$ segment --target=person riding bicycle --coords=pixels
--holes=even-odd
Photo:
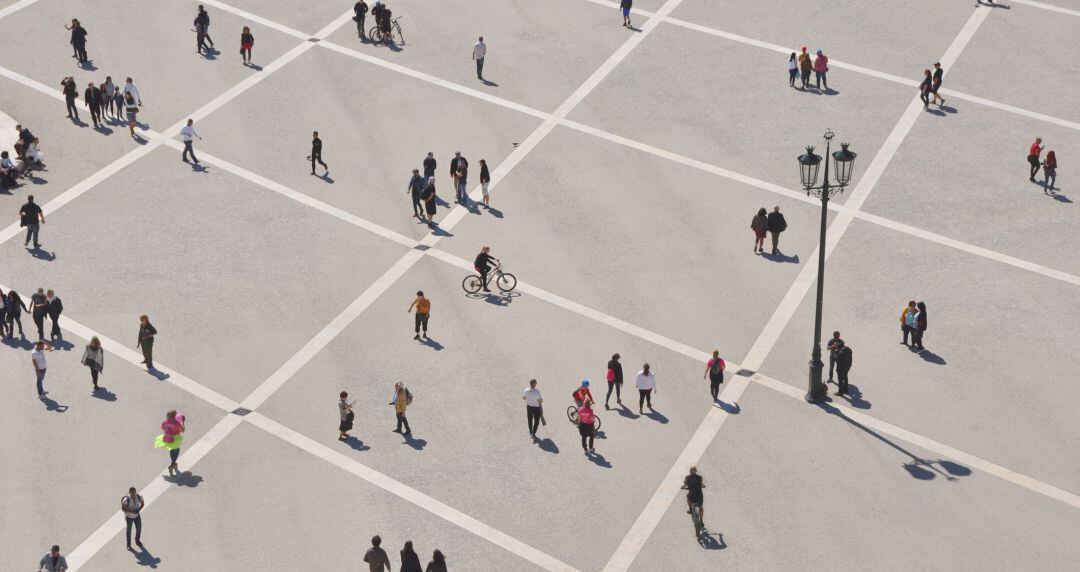
[[[489,273],[491,269],[489,263],[493,261],[496,265],[501,263],[499,260],[490,255],[490,247],[484,245],[474,261],[474,267],[480,276],[484,292],[489,292],[488,283]]]
[[[689,474],[684,478],[684,482],[681,488],[687,490],[687,499],[688,509],[687,513],[690,514],[695,504],[699,506],[700,514],[703,523],[704,520],[703,495],[702,489],[705,487],[702,477],[697,474],[697,466],[692,466],[689,470]]]
[[[583,380],[578,388],[573,392],[572,397],[576,406],[580,408],[586,399],[592,400],[593,398],[589,387],[591,383],[587,380]]]

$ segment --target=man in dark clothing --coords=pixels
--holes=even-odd
[[[137,348],[141,348],[144,358],[142,363],[146,364],[148,370],[154,371],[153,360],[153,348],[157,330],[149,321],[145,314],[140,317],[140,324],[138,337]]]
[[[41,209],[34,201],[34,196],[29,194],[28,201],[20,208],[21,225],[27,228],[26,238],[24,242],[24,246],[28,245],[32,238],[34,242],[34,248],[40,248],[39,237],[39,224],[45,224],[45,218]]]
[[[73,19],[70,28],[71,33],[70,42],[74,49],[77,60],[81,63],[88,63],[88,58],[86,48],[86,43],[87,31],[81,25],[77,19]]]
[[[90,82],[84,94],[84,104],[89,108],[91,115],[93,124],[95,128],[99,127],[99,123],[101,120],[101,109],[103,105],[102,94],[100,89]]]
[[[359,0],[354,6],[354,19],[357,23],[358,36],[362,38],[365,36],[364,27],[365,18],[369,8],[364,0]]]
[[[779,254],[778,245],[779,237],[780,233],[786,230],[787,226],[786,220],[781,212],[779,206],[775,206],[773,211],[767,215],[768,229],[770,231],[772,240],[772,254],[775,255]]]
[[[62,333],[58,324],[58,320],[63,310],[63,304],[59,297],[55,296],[54,291],[50,289],[46,293],[46,298],[48,302],[47,313],[52,322],[50,337],[50,341],[62,337]]]
[[[381,572],[385,569],[387,571],[391,571],[392,569],[388,555],[380,546],[381,542],[381,537],[377,535],[372,538],[372,547],[367,550],[363,558],[363,562],[367,563],[371,572]]]
[[[836,370],[838,378],[838,386],[837,395],[845,395],[848,390],[848,373],[852,365],[852,353],[851,348],[845,345],[839,350],[836,361]]]
[[[420,195],[420,199],[424,204],[427,216],[427,223],[428,227],[434,230],[435,226],[434,217],[436,213],[437,207],[435,183],[434,177],[427,179],[425,186]]]
[[[938,94],[943,78],[943,70],[939,62],[934,64],[935,69],[932,76],[931,92],[933,96],[933,100],[936,104],[940,98],[939,106],[943,106],[945,99]]]
[[[437,165],[436,159],[433,157],[433,153],[429,152],[427,156],[423,161],[424,175],[425,180],[429,179],[435,176]]]
[[[203,5],[198,5],[198,12],[195,21],[197,28],[201,33],[201,36],[210,44],[210,48],[214,48],[214,43],[209,35],[208,30],[210,23],[209,15],[205,10]]]
[[[322,142],[317,131],[313,132],[312,149],[309,158],[311,162],[311,175],[316,175],[316,163],[323,166],[326,171],[324,175],[328,175],[328,166],[321,160]]]
[[[833,336],[827,343],[827,350],[829,350],[829,372],[828,381],[832,381],[835,364],[839,351],[844,346],[844,342],[840,337],[840,331],[834,331]]]
[[[36,293],[31,296],[30,305],[33,320],[38,330],[38,340],[44,340],[44,321],[48,313],[49,307],[49,303],[43,289],[39,288]]]
[[[418,168],[412,171],[413,174],[408,186],[407,192],[411,194],[412,203],[414,212],[413,218],[424,219],[420,196],[424,186],[424,178],[420,176]]]
[[[77,109],[75,105],[75,100],[78,96],[78,91],[74,79],[71,77],[66,77],[61,83],[68,113],[67,118],[79,119]],[[24,145],[29,144],[28,140]]]
[[[460,162],[465,160],[461,155],[461,151],[457,151],[451,161],[450,166],[450,175],[452,179],[455,175]]]
[[[493,262],[498,265],[499,260],[490,255],[490,247],[484,245],[474,261],[474,268],[480,275],[484,292],[490,292],[488,285],[488,277],[490,270],[490,263]]]

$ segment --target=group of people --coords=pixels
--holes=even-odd
[[[924,109],[928,109],[931,101],[940,107],[944,105],[945,100],[939,93],[943,78],[943,70],[939,61],[933,64],[934,71],[927,69],[924,70],[924,78],[920,86],[920,97],[924,104]]]
[[[396,382],[393,387],[391,399],[388,405],[394,408],[397,425],[393,431],[407,437],[412,435],[411,429],[406,414],[408,407],[412,404],[414,396],[410,390],[401,382]],[[339,423],[339,440],[344,441],[350,438],[349,432],[353,429],[355,414],[354,408],[355,400],[349,400],[349,393],[343,389],[339,395],[338,409],[340,418]]]
[[[596,417],[593,408],[596,401],[591,392],[590,381],[586,379],[572,392],[571,397],[577,409],[577,424],[583,449],[586,455],[594,454],[595,424]],[[655,412],[652,403],[652,395],[658,392],[655,374],[651,370],[651,366],[646,362],[637,374],[635,384],[639,394],[639,415],[643,415],[643,408],[648,407],[651,412]],[[538,427],[537,422],[543,418],[541,393],[536,388],[536,380],[532,379],[522,398],[527,402],[527,417],[530,435],[535,439]],[[623,382],[622,367],[620,361],[621,356],[617,353],[612,356],[607,366],[608,391],[605,400],[605,409],[611,409],[609,404],[611,393],[615,391],[617,404],[621,406],[621,390]]]
[[[40,140],[27,128],[20,124],[15,127],[18,135],[13,147],[16,157],[12,159],[8,151],[0,151],[0,188],[9,189],[18,186],[18,179],[32,177],[31,172],[35,167],[44,168],[44,155],[40,148]]]
[[[118,122],[123,122],[125,115],[132,137],[136,137],[134,129],[137,124],[137,114],[142,106],[138,90],[130,77],[126,78],[124,87],[116,85],[110,76],[106,76],[105,80],[98,85],[90,81],[82,94],[84,105],[89,111],[95,129],[104,124],[106,118],[111,118]],[[60,83],[65,100],[68,118],[79,121],[79,115],[76,101],[79,97],[79,89],[73,77],[68,75]]]
[[[829,88],[827,83],[828,59],[820,49],[816,50],[814,58],[810,54],[806,46],[802,46],[800,53],[792,52],[789,58],[789,83],[790,87],[796,87],[796,79],[801,77],[801,89],[806,90],[810,85],[812,71],[816,81],[816,89],[820,91],[823,85],[826,92]]]
[[[406,193],[410,195],[414,218],[426,223],[433,231],[437,225],[434,219],[437,212],[438,200],[435,180],[437,165],[433,152],[429,152],[422,162],[422,176],[421,169],[413,169],[407,188]],[[468,189],[469,161],[457,150],[450,162],[449,173],[455,187],[455,202],[469,207]],[[482,193],[482,203],[486,209],[490,209],[490,186],[491,176],[485,159],[479,159],[479,177]]]
[[[435,549],[426,567],[422,567],[420,559],[414,549],[412,540],[406,540],[403,548],[400,552],[400,572],[447,572],[446,558],[440,550]],[[380,536],[376,535],[371,540],[372,545],[365,553],[363,560],[369,566],[369,572],[392,572],[393,568],[389,556],[381,546],[382,540]]]
[[[382,39],[384,43],[388,43],[392,42],[391,30],[392,20],[392,12],[387,5],[380,0],[376,0],[373,6],[370,7],[370,12],[382,34]],[[359,0],[354,6],[354,15],[352,19],[357,23],[358,38],[368,38],[364,30],[366,17],[369,11],[369,6],[365,0]]]
[[[751,228],[755,234],[754,251],[755,254],[762,254],[764,251],[763,245],[767,232],[771,234],[772,240],[772,248],[771,253],[774,255],[779,255],[779,235],[787,229],[787,225],[785,217],[780,211],[780,207],[776,205],[771,213],[767,212],[764,207],[760,208],[756,215],[752,218]]]
[[[1049,194],[1055,189],[1057,163],[1055,151],[1051,150],[1047,152],[1045,159],[1040,160],[1044,148],[1041,137],[1037,137],[1031,146],[1029,151],[1028,160],[1030,167],[1029,181],[1036,182],[1035,178],[1041,166],[1044,177],[1042,184],[1044,188],[1044,193]]]
[[[928,320],[925,302],[910,300],[903,310],[900,316],[900,322],[903,336],[902,341],[903,345],[908,345],[909,335],[911,342],[909,347],[913,350],[923,350],[923,336],[927,328]]]

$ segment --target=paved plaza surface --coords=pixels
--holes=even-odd
[[[19,122],[39,137],[48,166],[0,197],[0,290],[54,289],[64,302],[63,339],[48,357],[45,401],[35,398],[30,351],[37,332],[24,314],[26,336],[1,345],[0,570],[28,570],[57,543],[74,570],[359,570],[371,536],[379,533],[396,571],[403,542],[411,538],[424,565],[438,547],[452,570],[1064,570],[1080,559],[1080,428],[1076,342],[1080,322],[1079,193],[1070,175],[1080,140],[1080,106],[1066,79],[1080,74],[1080,2],[1069,0],[850,2],[636,0],[630,29],[609,0],[390,0],[407,42],[387,47],[358,39],[350,1],[206,0],[217,53],[198,55],[190,25],[197,3],[106,0],[0,0],[0,148],[11,152]],[[796,158],[810,144],[823,156],[827,128],[858,153],[851,184],[829,204],[823,331],[840,330],[854,353],[850,395],[804,402],[813,330],[821,205],[801,188]],[[94,130],[80,96],[80,123],[66,118],[59,83],[68,74],[79,84],[133,78],[144,102],[136,141],[118,121]],[[618,351],[626,374],[624,408],[602,409],[595,455],[586,456],[564,410],[582,378],[602,397],[607,359]],[[429,150],[438,159],[439,230],[412,219],[406,184]],[[470,297],[460,286],[483,244],[519,279],[512,293]],[[787,87],[787,53],[805,45],[830,56],[829,91]],[[454,206],[449,164],[455,150],[470,159],[470,198],[479,200],[479,158],[491,167],[491,208]],[[151,445],[169,408],[187,414],[179,476],[167,475],[168,455]],[[779,254],[753,254],[750,222],[759,207],[786,214]],[[143,551],[127,551],[118,502],[130,485],[145,495]],[[1064,163],[1053,193],[1028,180],[1027,150],[1036,136]],[[922,352],[900,345],[899,313],[910,299],[926,301],[930,320]],[[706,532],[696,536],[679,485],[692,464],[704,475]],[[16,215],[30,193],[45,210],[40,249],[26,249]],[[544,395],[546,424],[530,439],[521,392],[533,377]],[[646,361],[657,375],[656,411],[638,415],[633,377]],[[392,385],[401,380],[412,390],[409,439],[393,432]],[[82,349],[93,335],[106,347],[103,391],[92,392]],[[924,109],[916,87],[935,61],[944,67],[943,104]],[[432,300],[429,341],[415,341],[408,307],[418,289]],[[157,326],[156,372],[147,372],[136,344],[140,313]],[[719,402],[712,402],[702,373],[714,348],[729,364]],[[88,29],[90,65],[77,66],[63,26],[75,17]],[[356,400],[353,439],[337,440],[339,391]],[[180,127],[194,118],[199,168],[181,162]],[[306,156],[316,129],[330,173],[312,177]],[[237,36],[244,25],[255,35],[253,66],[241,65]],[[469,56],[478,34],[489,46],[482,82]]]

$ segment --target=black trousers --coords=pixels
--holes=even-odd
[[[141,519],[141,515],[134,518],[125,518],[126,522],[126,542],[129,547],[131,544],[131,531],[134,524],[135,530],[135,540],[138,544],[141,540],[141,530],[142,526]]]
[[[365,35],[364,26],[366,14],[362,14],[356,16],[358,34],[361,38]]]
[[[924,106],[928,106],[929,104],[929,92],[927,91],[921,91],[920,93],[920,97],[923,102],[924,102]]]
[[[33,320],[37,328],[38,332],[38,340],[44,340],[44,322],[46,315],[44,314],[36,314],[36,312],[33,316]]]
[[[71,96],[65,96],[67,112],[72,118],[78,119],[78,113],[77,108],[75,104],[75,97]]]
[[[327,165],[322,161],[321,156],[321,151],[316,153],[314,151],[311,156],[311,165],[312,173],[316,172],[315,171],[315,167],[316,163],[324,167],[323,168],[328,170]]]
[[[429,314],[424,314],[417,312],[415,316],[415,331],[418,335],[422,329],[426,336],[426,332],[427,333]]]
[[[149,369],[153,369],[152,353],[153,353],[153,341],[144,341],[141,343],[141,347],[145,362],[148,368]]]
[[[21,323],[21,314],[19,315],[9,315],[7,319],[8,333],[9,337],[13,337],[16,324],[21,335],[23,335],[23,327]]]
[[[527,406],[527,420],[529,432],[530,434],[535,435],[540,423],[540,419],[542,411],[542,407]]]
[[[86,62],[88,59],[85,42],[80,44],[73,44],[78,61],[82,62]]]
[[[647,402],[650,409],[652,408],[651,403],[651,397],[652,389],[645,390],[639,390],[639,411],[646,402]]]
[[[98,381],[99,373],[93,366],[89,366],[90,371],[93,385],[96,389],[98,386]]]
[[[913,329],[912,332],[912,345],[917,348],[922,349],[923,345],[922,342],[923,334],[923,330]]]
[[[723,374],[714,375],[710,373],[710,392],[714,400],[718,399],[719,388],[723,381]]]
[[[829,371],[828,378],[829,380],[833,379],[835,365],[836,359],[830,351],[829,362]]]
[[[605,407],[608,403],[613,390],[614,390],[617,398],[617,402],[621,403],[621,388],[622,382],[612,381],[608,381],[608,388],[605,400]]]
[[[62,333],[58,324],[59,315],[55,316],[56,317],[51,317],[52,325],[50,335],[50,339],[57,338],[62,338]]]
[[[413,193],[411,196],[414,213],[418,218],[424,218],[424,211],[422,203],[419,194]]]
[[[182,155],[182,159],[186,160],[189,154],[193,163],[199,163],[193,151],[192,141],[184,141],[184,150]]]
[[[1029,155],[1028,159],[1031,166],[1029,178],[1033,180],[1040,168],[1040,163],[1038,158],[1034,155]]]
[[[583,449],[587,450],[593,448],[594,444],[594,433],[595,435],[594,425],[579,424],[579,433],[581,437]]]
[[[839,393],[844,394],[848,391],[848,370],[842,369],[837,369],[838,391]]]
[[[89,108],[92,118],[92,122],[96,125],[102,121],[101,116],[101,107],[99,106],[91,105]]]
[[[908,340],[909,336],[912,332],[911,326],[904,325],[902,326],[903,336],[903,342],[905,345],[908,344]]]
[[[411,432],[405,413],[396,413],[397,422],[397,426],[396,431],[401,432],[403,425],[405,434],[410,434]]]

